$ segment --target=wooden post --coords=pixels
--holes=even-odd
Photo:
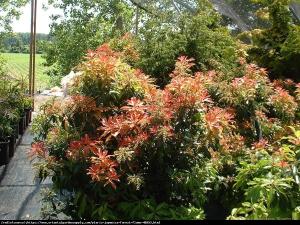
[[[33,51],[32,52],[33,48],[33,35],[34,19],[34,0],[31,0],[31,30],[30,47],[30,52],[29,73],[29,95],[32,96],[32,65],[33,61],[32,59],[33,53],[32,55]]]
[[[36,67],[36,28],[37,12],[37,0],[34,0],[35,4],[34,9],[34,16],[33,33],[33,62],[32,79],[32,87],[33,99],[35,95],[35,83]],[[33,102],[33,109],[34,107],[34,100]]]
[[[34,103],[35,87],[35,83],[36,63],[36,55],[35,57],[36,51],[36,29],[37,9],[37,0],[31,0],[31,32],[30,51],[30,56],[29,75],[29,94],[32,98],[33,96],[33,110],[34,108]]]

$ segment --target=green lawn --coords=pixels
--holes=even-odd
[[[29,60],[30,56],[29,54],[9,53],[0,53],[4,58],[7,62],[7,64],[6,68],[9,74],[14,77],[18,79],[23,80],[22,79],[28,83],[29,65]],[[42,90],[50,87],[50,80],[49,76],[45,74],[46,68],[41,64],[45,61],[44,60],[41,56],[42,55],[36,55],[36,90]]]

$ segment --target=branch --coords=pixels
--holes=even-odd
[[[300,23],[300,14],[299,16],[293,6],[292,4],[290,7],[289,6],[291,12],[295,19],[296,21],[297,19],[297,23]]]
[[[258,142],[259,141],[263,138],[261,126],[257,118],[258,117],[254,117],[255,126],[257,138]]]
[[[188,10],[193,13],[197,12],[195,11],[197,10],[181,0],[174,0],[174,1]]]
[[[140,4],[142,3],[139,3],[134,0],[130,0],[131,3],[141,9],[148,13],[156,15],[156,14],[151,11],[145,7]]]
[[[173,1],[175,0],[172,0],[172,3],[178,13],[181,14],[181,13],[178,7],[177,7],[175,2]]]

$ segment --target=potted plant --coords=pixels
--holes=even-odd
[[[25,108],[30,104],[29,100],[25,101],[25,96],[23,93],[22,86],[19,80],[16,79],[3,72],[4,73],[0,73],[0,132],[1,154],[1,160],[4,164],[8,162],[10,156],[11,158],[14,154],[19,134],[23,134],[26,126],[25,113]]]
[[[18,132],[16,132],[16,130],[18,122],[19,117],[18,113],[16,109],[15,109],[12,108],[7,110],[8,114],[7,112],[8,115],[7,115],[10,122],[10,128],[9,132],[10,134],[8,138],[10,142],[9,147],[9,156],[12,157],[13,157],[16,147],[17,143],[16,142],[18,138]]]
[[[23,135],[26,128],[26,115],[24,105],[24,95],[23,95],[18,83],[14,83],[7,81],[6,84],[7,85],[1,88],[3,89],[2,92],[6,95],[7,103],[7,107],[8,107],[14,110],[18,118],[17,122],[18,124],[19,129],[18,134]]]
[[[13,106],[14,106],[19,116],[18,126],[19,128],[19,134],[22,135],[23,135],[26,129],[26,113],[24,105],[24,97],[17,85],[13,86],[12,86],[10,90],[10,100],[11,98],[10,105]]]
[[[10,142],[9,138],[12,133],[13,133],[13,129],[11,128],[9,119],[8,118],[5,110],[1,109],[1,105],[0,108],[0,150],[0,165],[4,165],[8,163],[9,161],[10,156],[9,147]]]
[[[19,134],[22,135],[23,135],[26,129],[26,115],[24,111],[21,115],[19,122]]]
[[[27,96],[23,98],[23,103],[26,116],[26,126],[27,126],[31,123],[32,113],[33,107],[32,109],[33,103],[33,99],[31,97]]]
[[[6,83],[4,79],[1,79],[0,84],[0,165],[4,165],[8,163],[9,161],[9,141],[7,137],[9,132],[11,131],[11,129],[9,121],[6,116],[7,104],[6,87]]]

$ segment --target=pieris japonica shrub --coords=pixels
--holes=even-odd
[[[253,65],[241,64],[239,73],[235,76],[212,71],[193,73],[194,60],[183,56],[178,58],[174,70],[170,75],[170,82],[162,89],[157,88],[149,77],[126,63],[121,52],[115,52],[106,44],[89,53],[85,60],[77,69],[82,73],[76,79],[71,89],[71,96],[64,100],[54,100],[44,106],[42,112],[36,119],[33,126],[36,136],[36,141],[32,146],[31,155],[40,159],[36,164],[41,178],[52,177],[54,189],[67,204],[62,211],[73,218],[80,219],[204,219],[210,203],[218,200],[226,209],[226,215],[243,200],[243,192],[249,187],[245,184],[242,190],[236,189],[235,184],[244,162],[251,154],[253,143],[264,140],[275,143],[287,132],[285,128],[297,122],[296,112],[299,108],[299,87],[294,86],[290,91],[269,80],[266,71]]]
[[[121,106],[128,99],[135,96],[138,97],[142,97],[149,89],[154,88],[154,86],[151,79],[145,75],[139,70],[133,68],[128,64],[123,61],[129,57],[125,48],[122,52],[116,52],[112,50],[108,44],[104,44],[95,51],[89,51],[84,62],[78,66],[78,70],[83,74],[76,78],[71,93],[72,95],[77,94],[82,94],[94,98],[94,99],[99,107],[108,107]]]

